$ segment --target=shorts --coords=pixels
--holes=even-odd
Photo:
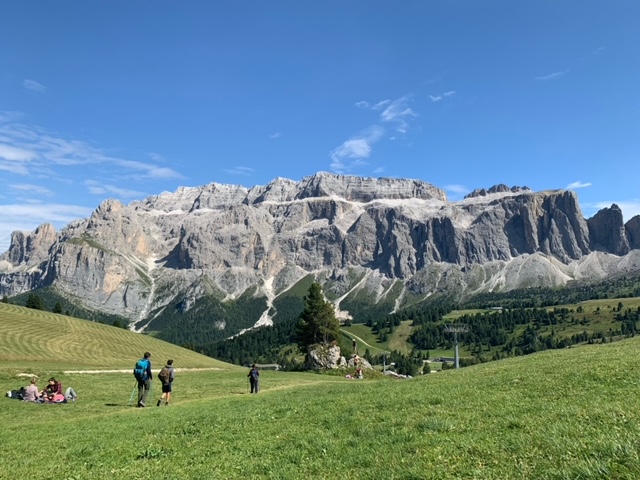
[[[170,383],[166,383],[168,384],[162,384],[162,393],[171,393],[172,391],[172,384]]]

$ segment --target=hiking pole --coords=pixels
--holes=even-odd
[[[131,406],[136,392],[137,382],[134,385],[133,390],[132,390],[128,404],[128,406]]]

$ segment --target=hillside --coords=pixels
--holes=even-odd
[[[407,381],[373,380],[354,381],[335,376],[262,371],[260,395],[248,395],[245,371],[183,372],[175,382],[175,403],[170,407],[139,409],[126,407],[132,381],[129,374],[103,375],[98,383],[91,375],[67,375],[63,382],[74,386],[81,397],[77,403],[59,406],[27,404],[7,399],[0,401],[0,418],[4,434],[0,449],[0,472],[30,471],[30,478],[49,478],[52,470],[61,478],[92,479],[132,478],[325,479],[419,478],[444,480],[466,478],[486,479],[583,478],[640,479],[637,440],[640,436],[639,363],[640,337],[614,343],[556,350],[433,374]],[[7,390],[21,381],[8,374],[3,363],[0,369],[0,388]],[[46,436],[54,441],[32,441]]]
[[[149,336],[137,334],[124,329],[76,318],[4,303],[0,303],[0,361],[4,368],[10,367],[20,369],[31,367],[41,368],[44,364],[59,369],[124,369],[131,370],[135,361],[146,351],[151,351],[154,362],[154,368],[171,357],[180,368],[205,368],[238,369],[233,366]]]

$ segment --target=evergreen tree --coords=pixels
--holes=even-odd
[[[32,293],[30,293],[27,299],[25,306],[28,308],[39,310],[45,310],[44,303],[41,297],[36,294]]]
[[[57,314],[61,314],[63,310],[62,307],[61,303],[58,301],[57,301],[54,306],[52,310],[52,312]]]
[[[8,304],[9,302],[8,296],[4,295],[1,300],[2,303]]]
[[[335,311],[333,305],[329,302],[325,301],[320,284],[314,282],[309,288],[307,296],[304,297],[304,310],[300,315],[296,330],[297,337],[296,339],[301,350],[306,351],[309,346],[314,344],[321,343],[327,345],[339,338],[340,332],[339,323],[335,315]]]

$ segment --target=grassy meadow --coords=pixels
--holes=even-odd
[[[409,380],[392,380],[378,376],[358,381],[334,375],[261,371],[261,394],[248,394],[247,370],[218,362],[141,335],[98,324],[0,304],[0,389],[6,391],[28,383],[16,373],[38,373],[41,387],[50,374],[57,374],[65,386],[73,386],[79,396],[78,402],[61,405],[31,404],[5,398],[0,403],[0,478],[127,479],[519,479],[640,479],[640,364],[640,337],[617,342],[550,351],[433,374]],[[177,372],[172,406],[135,408],[127,405],[135,383],[131,373],[63,373],[72,370],[131,368],[144,349],[153,352],[155,372],[167,355],[176,359]],[[61,349],[58,344],[66,338],[73,348]],[[153,400],[158,398],[160,387],[154,382]]]

